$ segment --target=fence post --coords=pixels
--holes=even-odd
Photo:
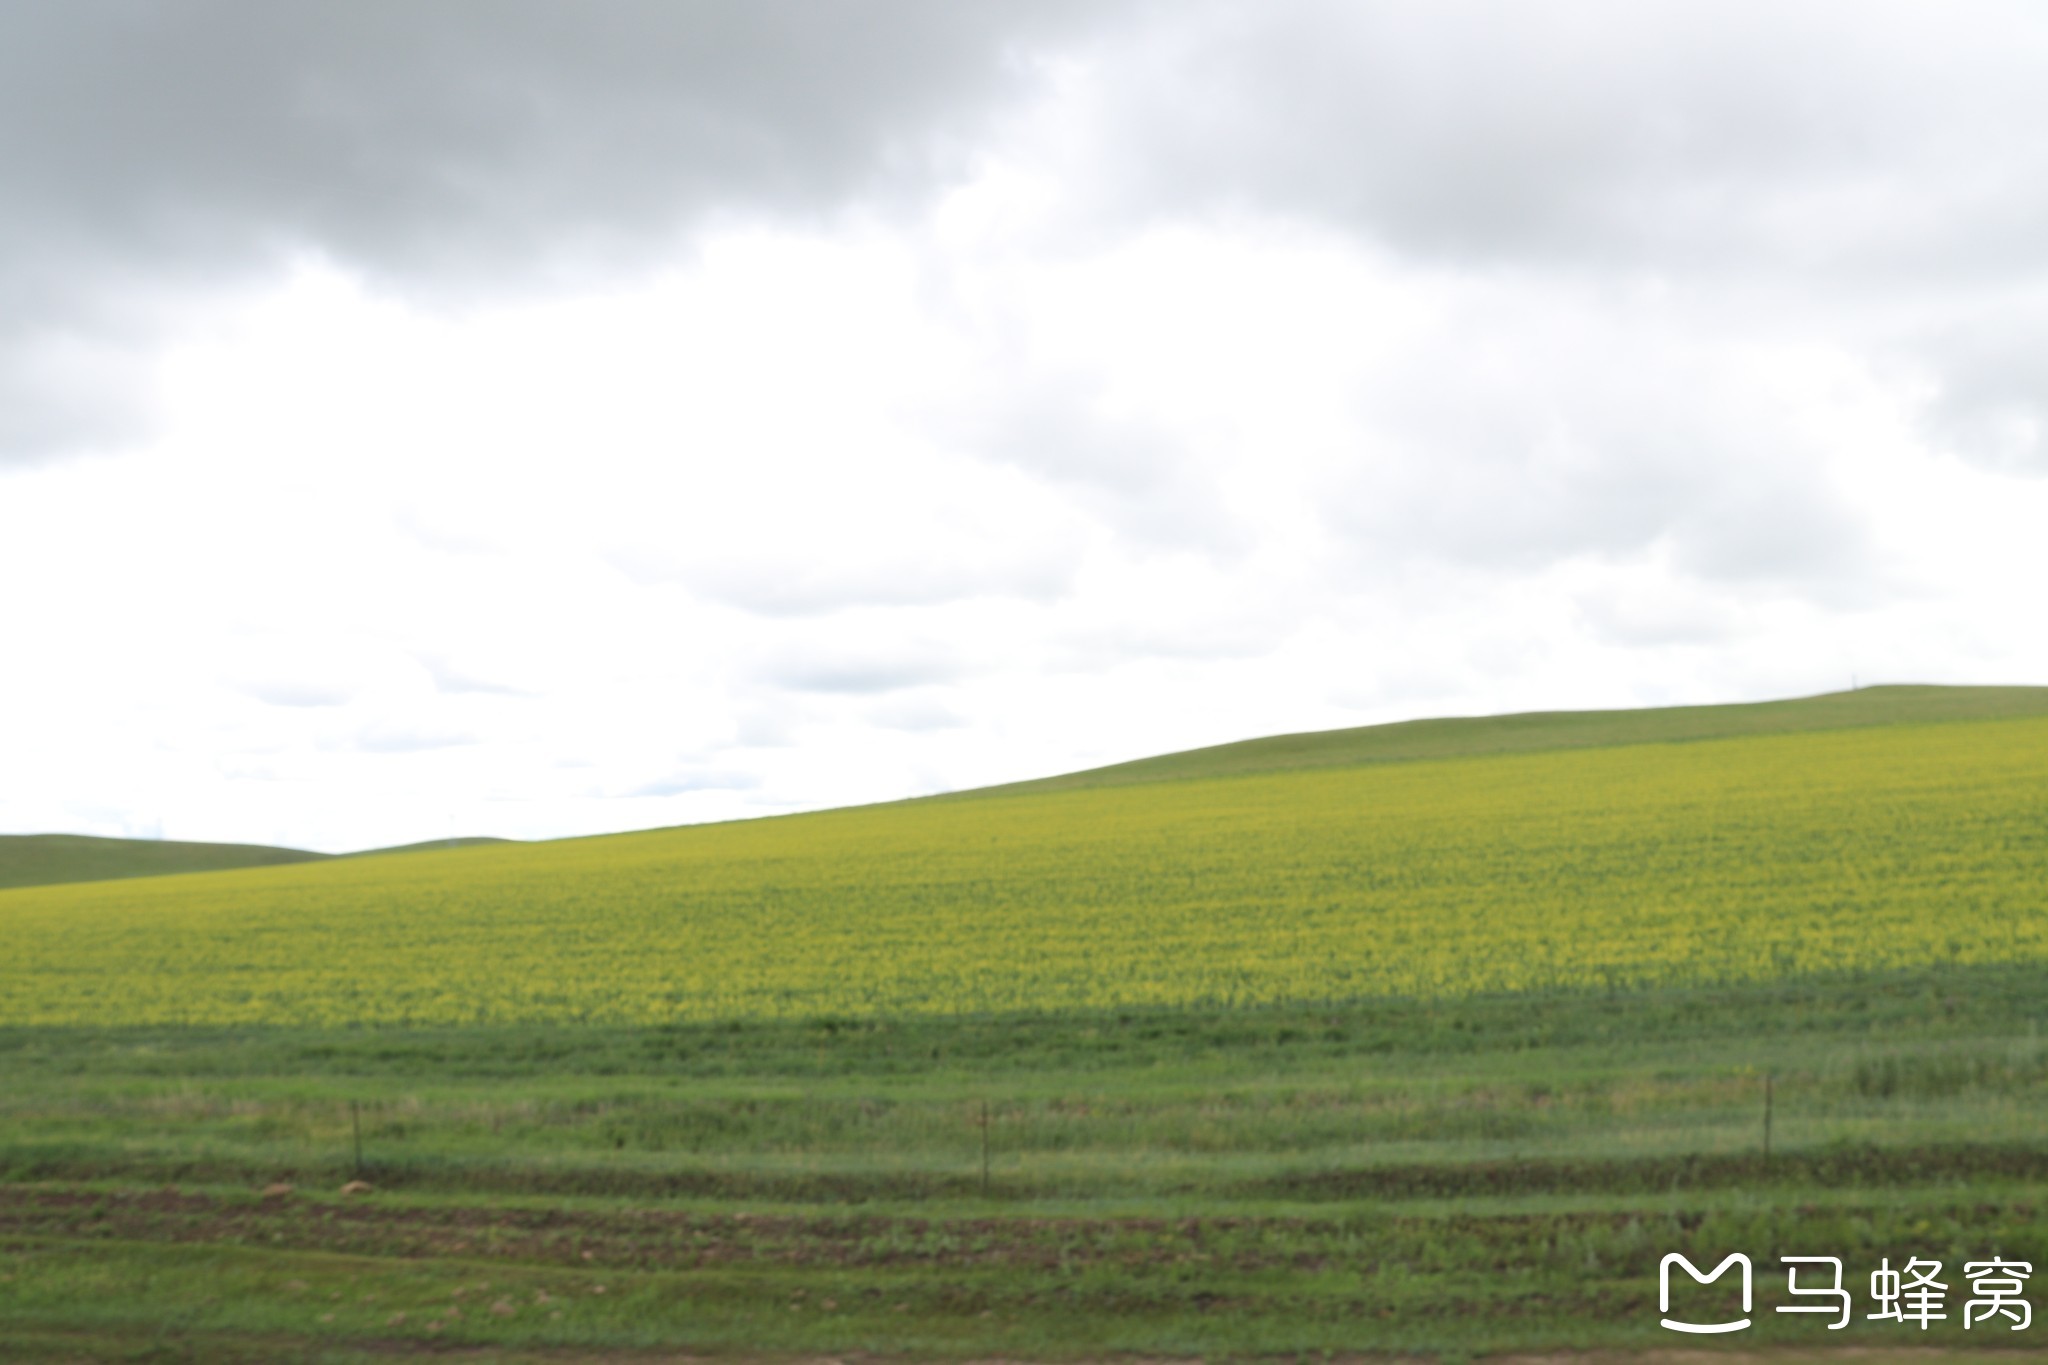
[[[990,1119],[987,1099],[983,1098],[981,1102],[980,1122],[982,1143],[982,1193],[985,1198],[989,1192],[990,1178],[990,1140],[989,1127]]]
[[[361,1180],[363,1172],[362,1143],[359,1101],[352,1099],[350,1105],[353,1135],[354,1157],[354,1177]]]
[[[1774,1087],[1774,1073],[1767,1071],[1765,1081],[1765,1093],[1763,1143],[1763,1158],[1765,1170],[1769,1169],[1771,1158],[1772,1130]]]

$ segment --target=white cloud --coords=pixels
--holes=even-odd
[[[2048,681],[2032,586],[2048,579],[2041,453],[2039,191],[2027,67],[2040,25],[2019,11],[1973,6],[1937,34],[1904,10],[1696,7],[1604,14],[1277,4],[1067,10],[1026,34],[993,9],[945,39],[973,60],[906,91],[733,91],[668,108],[660,145],[694,162],[674,193],[630,184],[654,143],[578,171],[493,103],[433,113],[421,162],[475,177],[484,203],[591,192],[585,208],[436,227],[432,186],[380,206],[344,176],[320,204],[244,194],[270,145],[176,143],[197,218],[293,228],[238,236],[222,257],[110,221],[94,246],[136,290],[130,314],[68,287],[35,295],[34,327],[0,340],[0,368],[48,381],[18,416],[95,452],[0,473],[0,561],[13,666],[0,673],[0,826],[357,847],[474,832],[533,837],[756,814],[1000,781],[1250,735],[1434,714],[1778,696],[1877,680]],[[550,98],[629,54],[601,44],[561,58],[512,44],[484,64]],[[368,121],[410,119],[423,90],[362,83],[346,62],[320,68]],[[694,142],[721,99],[768,152],[764,170]],[[118,164],[108,204],[174,205],[165,181]],[[597,269],[558,271],[594,234],[632,240]],[[25,290],[21,238],[4,239],[0,289]],[[800,50],[760,49],[762,71],[806,70]]]

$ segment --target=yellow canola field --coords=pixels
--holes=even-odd
[[[1926,964],[2048,960],[2048,720],[2028,719],[1558,752],[882,806],[643,834],[0,892],[0,1024],[642,1021],[1410,996],[1742,979]]]

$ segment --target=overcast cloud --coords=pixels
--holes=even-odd
[[[747,815],[1000,781],[1248,735],[1458,712],[1767,698],[1873,681],[2048,682],[2037,602],[2048,508],[2048,15],[2031,5],[1128,3],[160,3],[93,1],[0,11],[0,569],[8,586],[8,666],[0,681],[0,827],[354,847],[469,832],[535,837]]]

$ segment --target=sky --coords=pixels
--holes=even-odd
[[[511,0],[73,0],[0,12],[0,828],[351,849],[460,835],[544,838],[747,817],[971,787],[1260,735],[1439,715],[1758,700],[1885,682],[2048,683],[2048,137],[2048,9],[2024,3],[1467,3]]]

